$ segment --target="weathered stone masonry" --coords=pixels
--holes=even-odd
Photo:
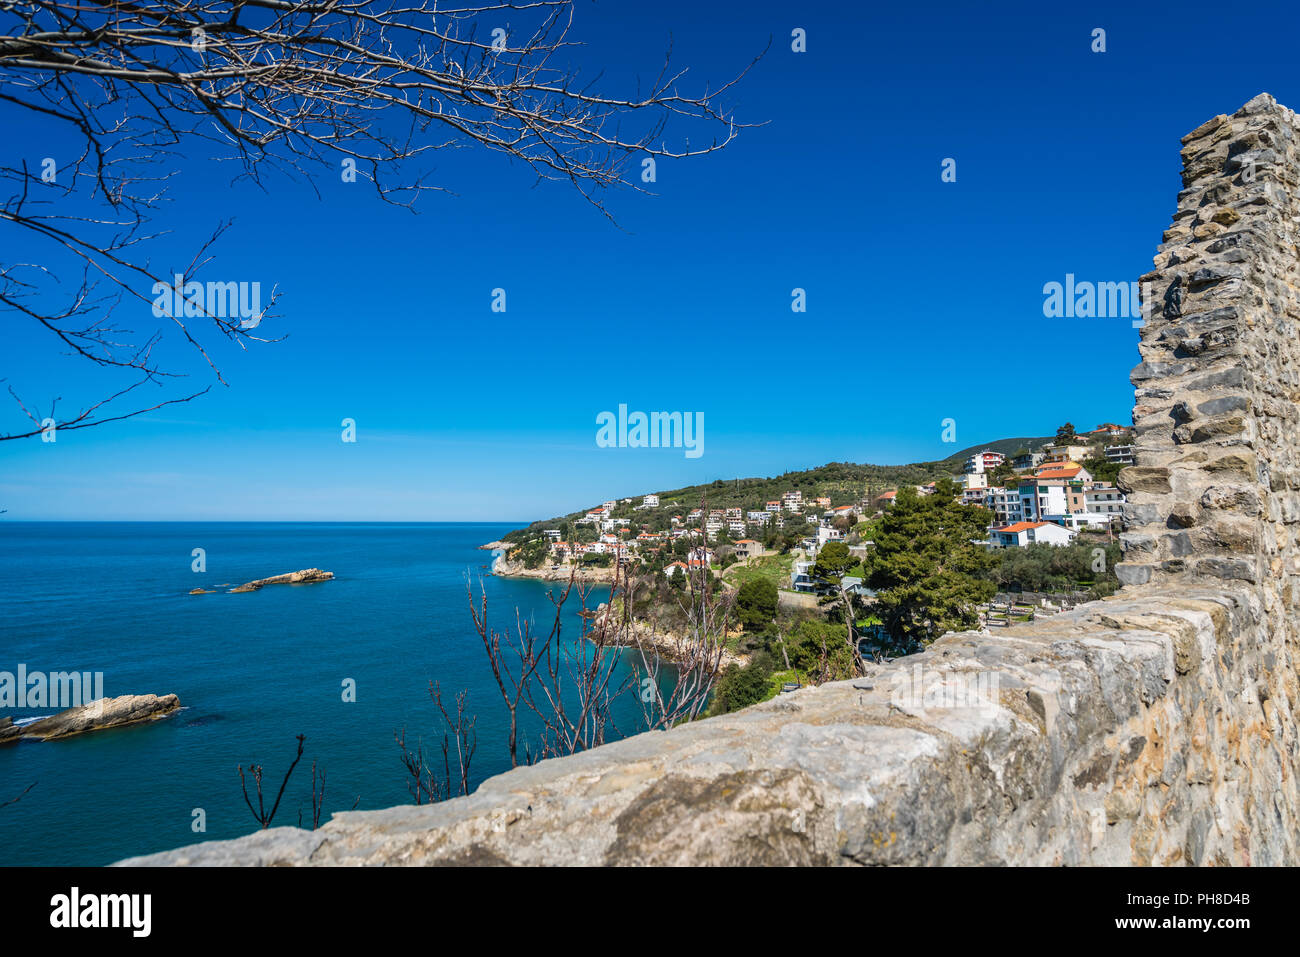
[[[1147,280],[1155,296],[1134,375],[1138,464],[1121,474],[1128,496],[1120,594],[1045,621],[988,635],[950,633],[921,655],[879,668],[866,679],[803,690],[743,711],[499,775],[470,796],[438,805],[340,814],[318,832],[281,828],[124,862],[176,864],[649,864],[744,863],[767,864],[1299,864],[1296,631],[1300,550],[1300,330],[1296,117],[1263,94],[1230,117],[1218,116],[1184,138],[1184,191]],[[926,683],[997,677],[997,708],[925,708],[892,693],[918,665]]]

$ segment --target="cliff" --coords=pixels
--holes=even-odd
[[[614,566],[605,567],[592,566],[580,567],[575,571],[571,565],[562,565],[555,569],[549,562],[534,569],[528,569],[522,561],[511,561],[503,554],[493,561],[492,574],[502,577],[521,578],[529,578],[551,582],[566,583],[573,577],[576,582],[607,585],[613,582]]]

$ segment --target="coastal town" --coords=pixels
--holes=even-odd
[[[784,589],[797,592],[817,590],[810,570],[819,551],[829,542],[846,542],[860,558],[870,543],[871,522],[893,506],[901,488],[838,488],[820,495],[794,486],[773,497],[719,507],[700,506],[662,492],[615,499],[541,527],[532,526],[502,546],[503,558],[495,571],[551,578],[566,577],[574,564],[600,578],[600,570],[629,565],[660,572],[668,579],[706,567],[720,572],[731,564],[792,551],[803,561],[792,561]],[[1133,463],[1132,429],[1107,422],[1088,432],[1075,432],[1068,423],[1057,432],[1056,441],[1033,451],[1026,448],[1005,454],[985,447],[971,452],[951,476],[959,502],[988,511],[986,534],[980,543],[990,549],[1026,548],[1038,544],[1065,546],[1075,543],[1080,534],[1112,540],[1122,516],[1126,496],[1114,481],[1120,468]],[[911,486],[920,497],[935,494],[937,481]]]

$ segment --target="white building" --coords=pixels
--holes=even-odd
[[[1098,484],[1084,490],[1084,496],[1087,512],[1117,518],[1122,517],[1123,507],[1126,500],[1124,493],[1117,488],[1112,486]]]
[[[842,541],[845,537],[843,532],[828,526],[820,525],[817,530],[817,542],[819,548],[829,541]]]
[[[795,591],[809,593],[815,591],[815,583],[811,573],[815,563],[809,559],[805,561],[796,561],[793,565],[791,576],[791,588]]]
[[[989,546],[997,548],[1014,547],[1024,547],[1028,545],[1045,543],[1055,546],[1069,545],[1077,534],[1074,530],[1046,522],[1019,522],[1007,526],[990,528],[989,533]]]
[[[1111,524],[1112,519],[1103,514],[1088,512],[1078,512],[1057,516],[1047,516],[1049,521],[1063,526],[1070,529],[1089,528],[1097,528],[1104,529]]]
[[[988,490],[987,505],[994,513],[994,521],[1000,525],[1006,525],[1021,521],[1023,517],[1020,490],[1016,487],[1008,488],[994,487]]]
[[[1077,461],[1087,457],[1089,450],[1087,446],[1070,443],[1048,446],[1044,451],[1045,455],[1044,462]]]
[[[992,471],[1005,461],[1005,456],[999,453],[988,450],[983,450],[972,455],[968,458],[964,468],[964,472],[979,474]]]
[[[659,507],[659,497],[655,494],[648,494],[643,497],[642,506],[646,508],[655,508]]]

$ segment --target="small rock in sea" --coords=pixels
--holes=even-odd
[[[188,593],[192,595],[211,594],[216,592],[209,590],[201,588],[195,588]]]
[[[87,732],[129,725],[158,719],[169,715],[180,707],[178,696],[174,694],[162,695],[146,694],[142,695],[125,695],[113,698],[103,698],[78,707],[71,708],[21,727],[19,731],[22,737],[43,740],[59,739]]]
[[[267,585],[284,583],[288,584],[321,582],[334,579],[334,573],[316,568],[310,568],[298,571],[249,582],[233,589],[231,593],[236,593],[256,591]]]

